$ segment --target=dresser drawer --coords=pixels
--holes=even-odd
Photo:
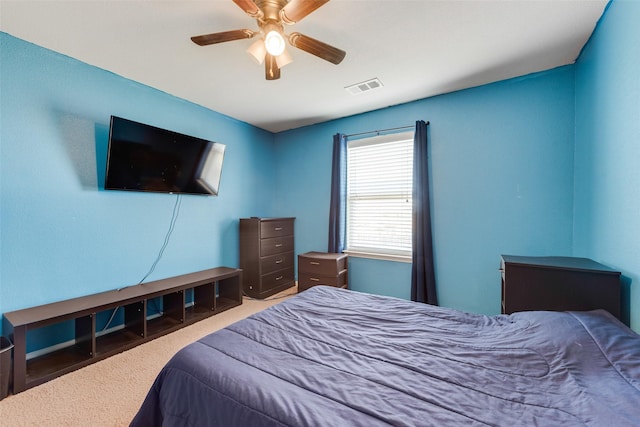
[[[279,270],[262,276],[261,279],[263,287],[268,289],[273,288],[279,287],[287,283],[294,283],[294,271],[293,267],[282,270]]]
[[[298,290],[302,291],[314,286],[320,285],[333,286],[333,287],[346,288],[347,286],[347,270],[343,270],[339,275],[335,276],[325,276],[313,274],[299,272],[298,277]]]
[[[309,252],[298,256],[298,269],[299,273],[308,273],[327,276],[335,276],[347,268],[347,262],[348,256],[344,254],[313,252]]]
[[[269,238],[276,237],[293,235],[294,232],[293,227],[293,220],[270,220],[268,221],[262,221],[260,224],[260,238]]]
[[[262,257],[268,256],[281,253],[293,251],[294,244],[294,240],[293,236],[288,236],[284,237],[278,237],[263,239],[260,242],[261,253]]]
[[[260,262],[261,266],[261,273],[264,274],[270,273],[279,270],[287,268],[293,268],[294,262],[294,252],[286,252],[261,258]]]

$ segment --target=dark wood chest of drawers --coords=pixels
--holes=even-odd
[[[298,255],[298,291],[300,292],[317,285],[325,285],[342,288],[348,288],[348,257],[346,254],[313,252]]]
[[[549,311],[584,311],[598,309],[604,309],[620,319],[621,292],[620,277],[621,273],[587,258],[563,257],[533,257],[502,255],[501,260],[502,288],[502,313],[509,314],[520,311],[544,310]]]
[[[240,223],[240,267],[243,271],[243,289],[245,294],[254,298],[262,299],[295,285],[294,276],[294,218],[241,218]]]

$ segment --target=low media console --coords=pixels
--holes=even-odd
[[[211,269],[96,294],[10,312],[4,314],[4,330],[11,335],[14,346],[13,390],[14,394],[171,332],[228,309],[242,304],[242,270],[225,267]],[[28,335],[38,329],[70,321],[74,324],[75,336],[73,344],[52,352],[26,360]],[[102,332],[96,329],[96,316],[101,313],[111,313],[117,309],[124,309],[124,326]],[[155,316],[149,316],[148,303],[163,307]]]

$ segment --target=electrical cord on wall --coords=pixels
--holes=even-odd
[[[157,257],[153,263],[150,269],[147,273],[137,284],[138,285],[142,284],[147,277],[154,271],[158,263],[162,257],[165,250],[168,245],[172,233],[175,227],[179,214],[181,203],[182,194],[177,194],[176,202],[173,209],[172,216],[169,228],[165,237],[164,242],[159,252]]]
[[[157,265],[161,259],[163,255],[165,250],[169,243],[171,235],[175,227],[179,214],[181,204],[182,194],[177,194],[176,200],[173,209],[170,224],[164,239],[163,245],[162,245],[156,258],[152,264],[149,270],[139,282],[134,286],[141,285],[144,281],[155,269]],[[113,311],[109,319],[104,327],[101,331],[105,331],[109,326],[113,320],[117,312],[120,307],[118,305]],[[122,288],[119,288],[118,291],[125,289],[126,287]]]

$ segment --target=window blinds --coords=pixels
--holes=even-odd
[[[347,250],[374,254],[411,255],[412,235],[412,174],[413,152],[413,131],[400,134],[387,135],[348,142],[347,169]]]

